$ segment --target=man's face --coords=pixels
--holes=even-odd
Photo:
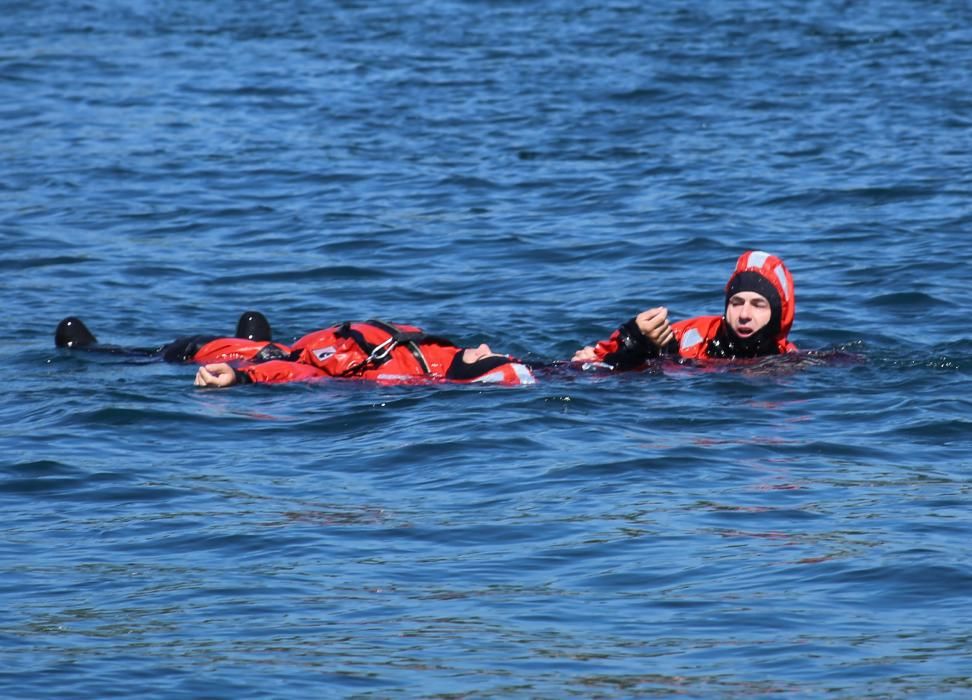
[[[729,300],[726,310],[726,319],[733,332],[740,338],[748,338],[768,324],[773,314],[768,300],[763,296],[755,292],[744,291],[733,295]]]
[[[490,357],[497,356],[497,354],[492,352],[489,346],[485,343],[475,348],[467,348],[463,350],[462,361],[470,365],[483,359]]]
[[[467,348],[457,353],[446,374],[446,378],[458,380],[472,380],[484,375],[494,369],[498,367],[511,362],[510,358],[504,355],[493,353],[487,344],[483,344],[475,348]]]

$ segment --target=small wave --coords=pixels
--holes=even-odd
[[[92,261],[91,258],[84,256],[55,256],[51,257],[43,257],[23,259],[12,259],[0,261],[0,270],[18,270],[66,265],[84,264]]]
[[[830,583],[848,586],[846,594],[855,595],[857,591],[867,588],[869,598],[886,603],[923,600],[937,600],[944,601],[950,598],[964,598],[972,587],[972,573],[965,567],[929,563],[925,565],[919,564],[891,564],[882,566],[844,570],[812,579],[816,582],[826,581]],[[835,592],[835,597],[840,599],[841,593]]]
[[[400,275],[385,268],[374,268],[346,265],[341,266],[323,267],[305,270],[285,270],[276,272],[254,273],[249,273],[245,275],[231,275],[216,277],[210,282],[217,285],[232,284],[251,284],[255,282],[273,282],[280,281],[291,282],[302,281],[323,282],[337,280],[360,280],[391,279]]]
[[[868,306],[891,309],[925,309],[929,306],[949,306],[949,303],[943,300],[922,292],[894,292],[874,296],[862,302]]]
[[[128,474],[85,469],[55,460],[40,460],[12,465],[6,469],[6,478],[0,480],[0,493],[36,498],[67,499],[90,502],[120,502],[168,500],[174,496],[185,495],[186,491],[168,486],[129,483],[133,477]]]
[[[925,442],[937,445],[946,445],[954,443],[966,443],[972,432],[972,421],[961,419],[953,418],[951,419],[936,419],[913,423],[886,431],[888,436],[905,436],[911,440]]]

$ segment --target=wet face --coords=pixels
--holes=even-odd
[[[768,299],[757,292],[744,291],[737,293],[730,297],[725,313],[726,319],[732,331],[739,337],[744,339],[750,337],[768,324],[772,316],[772,311]]]
[[[467,348],[463,350],[462,357],[462,361],[467,364],[473,364],[481,360],[491,357],[500,356],[495,353],[493,353],[488,345],[484,343],[475,348]]]
[[[511,362],[509,356],[493,353],[486,343],[474,348],[467,348],[457,353],[446,374],[446,378],[460,380],[471,380],[477,378],[498,367]]]

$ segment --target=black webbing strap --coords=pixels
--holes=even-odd
[[[430,374],[430,369],[428,364],[417,343],[428,338],[423,332],[408,332],[402,331],[393,325],[379,320],[372,319],[364,322],[388,333],[394,338],[393,345],[402,345],[406,347],[414,357],[425,374]]]
[[[394,348],[400,346],[406,347],[414,357],[425,374],[430,374],[430,368],[418,345],[419,341],[444,342],[440,338],[432,338],[421,332],[413,332],[403,331],[391,324],[373,319],[363,322],[388,334],[390,339],[376,345],[368,342],[360,332],[352,327],[352,322],[344,322],[335,333],[336,337],[350,338],[367,354],[367,358],[346,370],[341,376],[347,376],[362,371],[370,365],[380,366],[388,361]]]
[[[346,321],[335,331],[335,336],[339,338],[351,338],[365,354],[370,356],[374,353],[376,346],[367,341],[360,332],[352,328],[352,322]],[[384,361],[388,361],[386,357]]]

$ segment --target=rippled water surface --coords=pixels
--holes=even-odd
[[[7,399],[1,404],[0,695],[11,698],[522,697],[966,697],[972,695],[971,301],[972,11],[966,2],[422,2],[0,2],[0,237],[5,311],[0,336]],[[675,365],[618,375],[542,369],[536,387],[376,386],[354,382],[196,390],[191,367],[55,350],[52,330],[63,316],[80,315],[103,341],[144,347],[190,333],[230,333],[241,310],[264,310],[282,341],[340,320],[385,317],[545,364],[563,359],[642,309],[664,303],[676,318],[720,311],[723,284],[739,252],[762,247],[786,259],[797,282],[796,357],[713,371]]]

